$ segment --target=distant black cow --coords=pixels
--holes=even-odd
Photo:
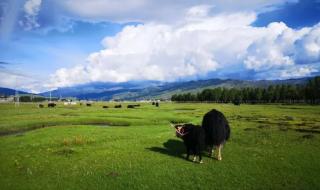
[[[86,106],[90,107],[92,104],[90,103],[86,103]]]
[[[122,106],[120,103],[119,105],[115,105],[114,108],[121,108]]]
[[[152,102],[152,105],[155,105],[155,102]]]
[[[159,107],[159,103],[157,101],[155,104],[156,107]]]
[[[57,105],[54,103],[48,103],[48,107],[55,107]]]
[[[42,104],[38,104],[38,108],[43,108],[45,106]]]
[[[200,157],[199,158],[199,163],[203,163],[202,160],[201,152],[205,149],[205,136],[204,129],[199,126],[198,126],[191,124],[181,124],[179,125],[175,125],[176,131],[176,136],[183,139],[185,145],[187,150],[187,155],[186,159],[190,159],[189,158],[191,152],[194,155],[193,160],[193,162],[196,162],[196,156]]]
[[[213,151],[214,147],[218,152],[217,153],[217,160],[221,160],[222,159],[221,154],[221,150],[224,143],[229,139],[230,135],[230,128],[227,120],[224,115],[220,112],[214,109],[204,115],[202,123],[202,128],[204,129],[205,133],[205,142],[206,144],[209,148],[210,153],[213,157]]]
[[[139,107],[141,105],[139,104],[135,104],[133,105],[128,105],[127,108],[132,108]]]
[[[107,106],[103,106],[103,108],[110,108]]]

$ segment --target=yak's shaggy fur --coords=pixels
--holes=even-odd
[[[221,149],[224,143],[229,139],[230,135],[230,129],[228,121],[222,113],[214,109],[205,114],[203,118],[202,125],[203,130],[204,128],[205,134],[205,141],[206,145],[210,148],[210,152],[213,153],[213,149],[214,147],[218,151],[218,155],[217,159],[220,160],[222,159],[221,154]]]
[[[204,117],[203,116],[202,126],[205,131],[205,140],[207,145],[212,146],[214,145],[217,146],[222,144],[229,139],[230,135],[230,128],[227,120],[224,115],[220,112],[214,109],[206,113]]]

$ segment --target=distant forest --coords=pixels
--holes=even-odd
[[[206,89],[196,94],[188,93],[180,94],[176,94],[172,95],[171,100],[178,102],[209,102],[224,103],[228,103],[232,102],[236,104],[243,103],[299,103],[320,104],[320,76],[317,76],[308,81],[306,84],[300,85],[291,85],[287,84],[279,85],[271,85],[266,88],[257,87],[235,88],[222,88],[220,87],[212,89]]]

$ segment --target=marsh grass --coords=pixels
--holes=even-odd
[[[114,109],[111,103],[94,103],[91,107],[81,106],[66,107],[60,104],[55,109],[45,108],[40,109],[31,104],[21,104],[19,108],[6,104],[0,104],[0,132],[5,133],[9,131],[18,132],[0,136],[0,179],[1,189],[182,189],[319,189],[320,164],[318,160],[320,155],[320,134],[318,133],[320,124],[320,110],[319,106],[259,105],[247,105],[235,106],[227,104],[184,104],[162,103],[158,109],[150,104],[142,104],[138,109],[127,109],[126,105],[131,103],[124,103],[122,109]],[[231,125],[231,138],[224,148],[222,153],[223,161],[218,161],[209,157],[204,153],[204,164],[196,164],[185,160],[185,148],[182,141],[176,137],[170,123],[178,123],[191,122],[195,124],[201,124],[202,116],[212,108],[218,109],[225,114]],[[109,109],[103,109],[101,105],[108,105]]]

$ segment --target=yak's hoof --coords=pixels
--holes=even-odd
[[[220,161],[223,159],[220,157],[218,157],[217,160]]]
[[[193,162],[196,162],[196,158],[197,157],[193,158]]]
[[[200,164],[203,164],[204,162],[202,160],[198,163]]]

